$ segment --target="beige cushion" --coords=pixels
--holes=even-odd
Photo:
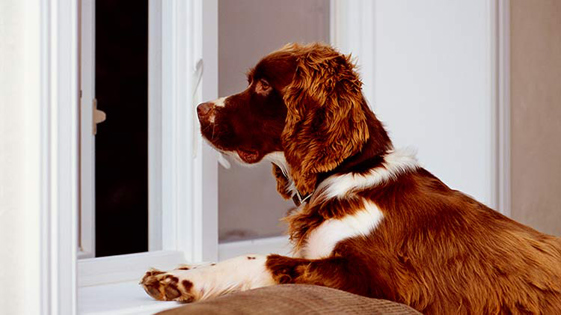
[[[194,303],[159,313],[169,315],[192,314],[218,314],[222,315],[237,314],[296,314],[300,315],[311,314],[421,314],[407,306],[386,300],[374,299],[365,297],[334,289],[319,286],[287,284],[261,288],[253,290],[231,294],[206,301]]]

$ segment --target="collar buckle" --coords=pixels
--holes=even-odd
[[[304,196],[301,195],[299,191],[295,191],[297,192],[292,196],[292,199],[295,205],[298,207],[303,203],[308,201],[307,200],[312,196],[312,194],[308,194]]]

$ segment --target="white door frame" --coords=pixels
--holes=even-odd
[[[80,195],[79,226],[78,230],[79,236],[79,247],[78,258],[91,258],[95,257],[95,136],[93,133],[93,118],[95,94],[95,0],[79,0],[80,17],[79,26],[80,45],[79,49],[80,101],[80,106],[79,111],[80,119],[79,123],[80,129],[80,155],[79,159],[80,167]]]
[[[177,0],[162,1],[150,0],[149,5],[150,11],[149,34],[149,203],[149,250],[177,250],[185,252],[187,261],[217,260],[217,197],[218,191],[216,154],[201,140],[195,106],[204,99],[217,99],[218,71],[218,23],[217,0],[206,1],[198,0],[187,1]]]
[[[375,38],[375,22],[373,18],[375,10],[375,1],[371,0],[355,0],[351,1],[343,0],[330,0],[330,43],[340,51],[346,54],[352,53],[353,58],[357,61],[363,85],[363,91],[364,95],[367,100],[373,100],[375,91],[374,80],[375,75],[374,70]]]
[[[205,99],[217,98],[217,35],[217,22],[214,14],[216,5],[214,1],[203,2],[191,1],[149,1],[149,135],[148,144],[149,164],[148,168],[149,176],[149,250],[184,250],[190,253],[194,248],[197,252],[192,259],[216,259],[216,248],[211,227],[217,220],[217,208],[215,196],[217,191],[215,159],[216,154],[203,145],[198,132],[198,121],[193,119],[195,110],[184,105],[195,103],[201,99],[201,89]],[[81,105],[81,179],[79,245],[79,258],[95,258],[95,137],[92,133],[95,92],[95,0],[81,0],[81,7]],[[192,96],[185,86],[199,89]],[[196,63],[202,56],[204,49],[206,62]],[[200,67],[186,71],[186,67],[192,67],[192,61]],[[203,64],[205,69],[204,81],[199,81],[203,74]],[[190,217],[203,224],[196,224]],[[193,209],[192,213],[181,209]],[[193,225],[183,223],[193,221]],[[198,235],[191,238],[191,233]],[[202,240],[205,245],[198,245]]]
[[[148,225],[148,251],[162,250],[162,170],[162,144],[160,140],[162,139],[162,112],[161,108],[162,90],[162,7],[161,1],[149,1],[149,18],[148,27],[149,31],[148,42],[148,73],[149,77],[148,82],[148,171]]]
[[[40,48],[41,130],[41,194],[42,198],[41,207],[41,313],[46,314],[76,314],[76,280],[78,189],[78,140],[79,130],[78,91],[79,87],[78,66],[78,0],[41,0],[40,5]]]
[[[497,109],[497,113],[495,121],[496,130],[496,143],[495,147],[496,153],[496,185],[497,189],[496,196],[496,205],[498,211],[507,216],[511,217],[511,176],[510,169],[511,163],[510,114],[510,0],[497,0],[493,2],[494,24],[495,28],[493,40],[495,44],[495,68],[496,96],[495,100]]]
[[[217,260],[217,167],[216,154],[204,145],[198,130],[195,107],[202,98],[217,98],[217,28],[217,0],[170,0],[166,1],[150,0],[149,5],[149,222],[149,252],[101,258],[81,259],[78,263],[80,285],[99,285],[108,281],[112,282],[127,281],[139,276],[139,272],[151,267],[164,267],[186,262]]]

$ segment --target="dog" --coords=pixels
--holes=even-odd
[[[147,293],[156,299],[189,302],[202,300],[232,292],[285,283],[322,285],[369,297],[387,299],[408,305],[425,314],[561,314],[561,239],[541,233],[508,218],[460,192],[451,189],[420,165],[409,151],[395,149],[382,124],[370,109],[362,93],[362,84],[349,57],[326,45],[315,43],[306,45],[290,44],[266,56],[247,74],[248,86],[244,92],[198,105],[197,110],[203,137],[217,150],[245,164],[253,164],[263,160],[272,162],[278,192],[285,198],[293,198],[298,207],[285,218],[294,250],[294,258],[275,255],[248,255],[205,266],[186,266],[167,272],[149,270],[141,281]]]

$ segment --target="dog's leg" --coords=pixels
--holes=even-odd
[[[286,283],[319,285],[342,290],[353,293],[366,296],[382,296],[382,292],[376,287],[371,286],[374,279],[366,267],[361,265],[360,261],[349,259],[347,257],[335,256],[322,259],[316,259],[312,260],[299,258],[294,258],[277,255],[269,255],[267,258],[267,268],[271,273],[275,283],[280,284]]]
[[[191,269],[180,268],[167,272],[152,270],[146,273],[141,283],[148,294],[158,300],[170,300],[188,302],[202,300],[236,291],[242,291],[276,284],[287,283],[314,284],[336,288],[363,295],[367,295],[367,288],[358,286],[363,275],[360,268],[351,267],[347,259],[336,257],[314,260],[287,257],[276,255],[245,255],[215,264],[206,265]]]
[[[183,266],[168,272],[164,272],[156,270],[148,271],[141,281],[141,283],[148,294],[158,300],[171,300],[185,302],[189,302],[202,300],[236,291],[242,291],[275,284],[271,272],[267,270],[266,265],[267,257],[263,255],[244,255],[218,263],[199,266],[192,268],[188,266]]]

